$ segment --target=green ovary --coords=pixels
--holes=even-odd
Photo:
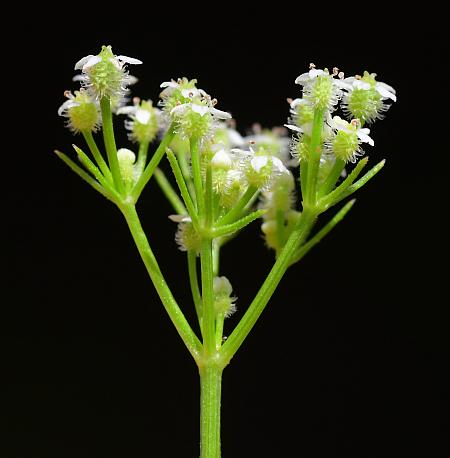
[[[358,138],[356,132],[351,132],[339,131],[336,136],[333,142],[333,150],[337,158],[347,162],[351,159],[354,154],[358,149]]]

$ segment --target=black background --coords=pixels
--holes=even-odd
[[[82,146],[81,138],[73,138],[56,113],[64,90],[72,87],[73,63],[83,56],[97,53],[101,44],[111,44],[115,53],[141,58],[145,64],[131,70],[140,79],[132,94],[157,101],[161,81],[182,76],[198,78],[199,86],[219,99],[218,108],[232,112],[242,133],[256,120],[266,127],[284,124],[289,111],[285,99],[301,93],[293,80],[314,61],[318,67],[337,66],[350,75],[368,69],[398,90],[398,99],[385,120],[374,125],[375,148],[365,148],[373,164],[386,157],[386,168],[358,194],[358,201],[348,217],[316,249],[287,273],[256,327],[223,375],[223,457],[334,457],[443,456],[449,453],[449,321],[447,293],[448,133],[448,49],[443,30],[434,26],[438,13],[430,17],[423,13],[420,21],[387,19],[387,10],[361,11],[357,22],[337,8],[329,25],[319,21],[327,12],[294,11],[282,5],[248,15],[230,5],[217,5],[217,10],[201,10],[187,4],[179,11],[169,3],[165,10],[130,17],[125,4],[104,20],[86,5],[67,12],[56,10],[57,19],[38,20],[30,10],[16,24],[5,59],[11,65],[5,86],[3,175],[5,272],[0,324],[0,457],[114,457],[121,458],[198,456],[199,388],[197,370],[161,306],[118,210],[86,185],[51,153],[56,147],[70,154],[72,141]],[[171,209],[152,182],[138,203],[142,220],[168,282],[190,321],[194,320],[183,255],[174,244],[175,225],[166,218]],[[237,312],[227,326],[235,326],[274,260],[264,246],[256,223],[223,251],[222,274],[229,277],[239,298]],[[118,146],[126,146],[126,137],[118,122]]]

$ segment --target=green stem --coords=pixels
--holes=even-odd
[[[331,192],[335,186],[345,166],[345,162],[337,158],[334,164],[325,181],[319,189],[318,192],[318,197],[319,199],[324,196]]]
[[[165,153],[166,149],[171,142],[174,136],[173,127],[174,126],[170,126],[164,137],[159,145],[150,161],[145,169],[139,178],[132,191],[132,197],[135,203],[137,201],[142,191],[152,176],[155,170],[158,166],[161,160]]]
[[[224,322],[225,318],[224,313],[218,313],[216,320],[216,332],[215,336],[216,340],[216,350],[219,351],[222,345],[223,332],[224,326]]]
[[[185,152],[181,150],[176,152],[176,153],[181,171],[187,186],[187,188],[192,199],[195,199],[195,190],[193,186],[192,177],[191,177],[187,161]]]
[[[186,346],[193,357],[198,363],[202,346],[183,314],[175,300],[161,272],[157,262],[141,224],[134,205],[132,204],[122,204],[120,208],[125,217],[129,228],[139,252],[157,292],[165,309]]]
[[[207,356],[211,356],[215,351],[215,317],[214,304],[213,281],[212,243],[211,238],[205,238],[202,240],[201,251],[201,269],[203,317],[202,322],[204,351]]]
[[[215,239],[213,242],[213,273],[214,277],[219,275],[220,257],[221,244],[221,240]]]
[[[339,197],[345,193],[345,192],[358,176],[367,163],[369,161],[367,157],[359,161],[352,171],[340,185],[333,191],[320,200],[319,203],[325,210],[337,202]]]
[[[336,199],[333,204],[335,204],[339,202],[352,194],[363,186],[379,172],[384,166],[386,160],[383,160],[373,167],[373,168],[357,181],[348,187],[343,194]]]
[[[143,142],[139,144],[138,158],[136,164],[137,176],[140,177],[143,172],[144,171],[147,159],[149,143],[147,142]]]
[[[166,177],[164,173],[161,169],[157,168],[154,173],[157,182],[160,188],[163,192],[165,196],[170,203],[177,214],[183,215],[187,214],[186,208],[171,184]]]
[[[220,226],[212,231],[213,237],[220,237],[231,234],[242,229],[243,228],[266,213],[267,210],[263,209],[251,213],[236,221],[230,224]]]
[[[221,458],[220,429],[221,386],[222,374],[222,369],[213,364],[200,368],[201,399],[200,404],[201,411],[200,418],[200,458]]]
[[[202,330],[202,301],[199,289],[198,281],[197,268],[197,253],[193,250],[188,250],[187,254],[188,262],[188,269],[190,285],[192,295],[197,316],[200,327]]]
[[[189,214],[192,220],[193,225],[197,232],[200,232],[200,224],[197,215],[197,211],[191,198],[185,182],[180,168],[177,160],[174,154],[171,149],[167,148],[167,157],[169,161],[178,186],[182,197],[187,208]]]
[[[255,186],[249,186],[242,197],[234,207],[226,214],[217,221],[216,227],[222,226],[234,222],[238,218],[239,218],[242,212],[258,190]]]
[[[200,158],[200,154],[198,146],[198,141],[195,139],[191,139],[191,155],[192,171],[195,191],[197,207],[200,220],[204,217],[205,209],[205,204],[203,192],[203,187],[201,171]]]
[[[223,364],[227,364],[239,348],[255,324],[271,297],[291,262],[292,255],[306,239],[316,220],[317,214],[317,210],[306,207],[277,259],[270,272],[260,289],[241,320],[238,324],[222,347],[221,354]]]
[[[100,101],[103,129],[103,136],[109,164],[115,186],[118,192],[123,195],[125,189],[120,171],[114,134],[112,115],[110,105],[110,99],[107,97],[102,97]]]
[[[278,209],[276,213],[276,222],[277,240],[279,248],[277,251],[278,251],[283,247],[285,240],[285,215],[283,210],[279,209]]]
[[[112,177],[111,172],[108,167],[108,166],[103,158],[102,154],[100,152],[91,131],[82,131],[83,136],[96,162],[106,179],[110,182],[112,182]]]
[[[306,188],[306,202],[309,207],[314,207],[316,202],[316,190],[318,170],[320,165],[321,151],[321,137],[323,122],[324,110],[315,109],[314,115],[311,139],[308,161]]]
[[[206,167],[205,193],[205,224],[206,228],[211,228],[213,221],[213,206],[214,202],[212,186],[212,170],[209,162]]]
[[[306,185],[308,173],[308,162],[305,160],[301,160],[299,161],[300,167],[300,179],[299,179],[301,190],[302,200],[305,201],[306,199],[306,192],[307,187]]]

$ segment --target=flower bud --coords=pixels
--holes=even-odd
[[[101,119],[98,105],[89,95],[86,91],[82,90],[80,91],[76,91],[74,96],[70,91],[66,91],[65,96],[69,99],[60,106],[58,113],[59,115],[67,118],[67,125],[69,129],[76,133],[86,131],[96,132],[101,124]]]
[[[132,183],[134,178],[134,164],[136,157],[134,153],[130,150],[125,148],[120,148],[117,152],[118,161],[121,174],[125,183]]]
[[[144,143],[149,143],[154,140],[158,132],[158,117],[160,112],[158,109],[154,108],[151,100],[143,101],[136,99],[135,105],[122,107],[117,110],[117,114],[126,114],[129,116],[130,120],[125,121],[125,128],[130,131],[129,137],[133,142]]]
[[[231,297],[232,291],[232,286],[228,279],[224,276],[219,277],[214,277],[213,283],[214,299],[214,307],[216,314],[224,314],[225,317],[228,317],[236,311],[235,303],[236,299],[235,297]]]
[[[178,248],[182,251],[186,251],[191,250],[195,251],[196,253],[200,252],[201,246],[201,239],[189,218],[185,218],[183,221],[178,224],[178,229],[175,236],[176,243],[178,244]]]

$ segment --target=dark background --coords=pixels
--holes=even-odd
[[[103,19],[87,10],[57,11],[58,20],[37,21],[30,10],[16,25],[16,33],[7,41],[23,44],[6,50],[11,68],[6,86],[3,164],[5,283],[0,317],[0,458],[59,457],[121,458],[198,456],[199,391],[197,370],[160,304],[118,210],[79,179],[51,153],[56,147],[71,155],[71,142],[82,145],[82,138],[73,138],[56,113],[64,90],[72,87],[73,64],[82,56],[97,53],[101,44],[112,44],[114,52],[140,58],[145,64],[131,70],[140,80],[132,94],[157,101],[160,82],[181,76],[196,77],[201,87],[219,99],[218,108],[232,112],[242,133],[256,120],[266,127],[284,124],[289,111],[285,99],[301,94],[293,80],[313,62],[319,67],[339,67],[349,75],[369,70],[398,90],[398,101],[373,129],[375,148],[365,148],[373,164],[386,157],[386,168],[357,195],[358,201],[349,215],[312,253],[288,272],[258,324],[223,375],[223,457],[328,457],[445,456],[449,451],[449,321],[447,293],[448,132],[448,47],[439,26],[425,32],[423,27],[435,25],[435,18],[423,13],[420,21],[367,20],[368,12],[355,23],[340,10],[331,24],[317,24],[306,10],[300,16],[281,6],[246,17],[229,5],[221,5],[220,13],[188,7],[176,15],[169,4],[165,11],[129,20],[119,7],[112,19]],[[142,220],[167,281],[189,319],[194,317],[189,297],[184,255],[175,248],[175,225],[166,218],[171,209],[152,182],[138,203]],[[256,223],[223,250],[222,273],[230,278],[239,299],[237,312],[227,326],[235,326],[274,260],[264,246]],[[122,129],[118,146],[127,146]]]

